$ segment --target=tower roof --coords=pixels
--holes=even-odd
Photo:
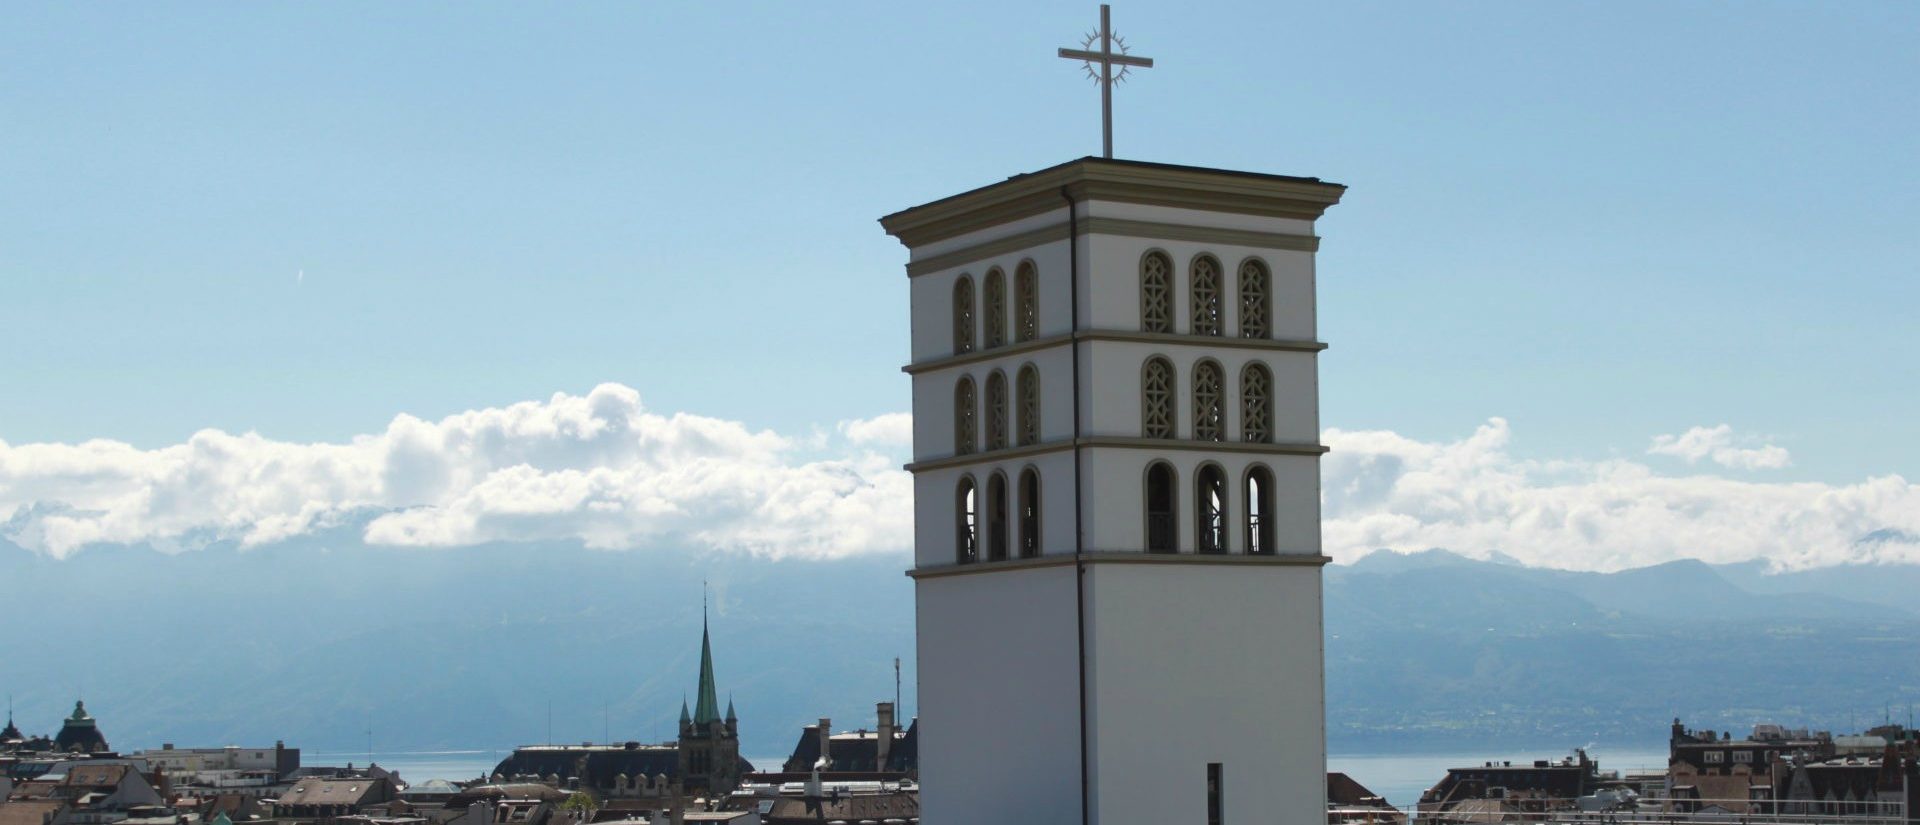
[[[693,720],[696,725],[703,726],[720,720],[710,642],[706,618],[703,611],[703,625],[699,682]]]

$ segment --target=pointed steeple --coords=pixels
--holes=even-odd
[[[684,697],[680,717],[680,724],[684,726],[691,724],[691,719],[687,703]]]
[[[696,704],[693,719],[695,725],[704,729],[709,723],[721,721],[719,711],[705,606],[703,597],[703,624],[700,673]]]
[[[731,695],[730,695],[725,718],[728,723],[733,723],[737,721],[733,701]]]

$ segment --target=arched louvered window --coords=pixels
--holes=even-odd
[[[1041,411],[1040,402],[1040,386],[1037,369],[1033,364],[1027,364],[1020,369],[1017,379],[1018,406],[1017,435],[1018,443],[1023,446],[1037,444],[1039,440]]]
[[[1176,542],[1176,482],[1173,468],[1167,462],[1154,462],[1147,470],[1144,495],[1146,518],[1146,551],[1158,553],[1178,553]]]
[[[1202,360],[1195,366],[1193,374],[1193,438],[1204,441],[1223,441],[1225,436],[1223,378],[1221,365],[1211,360]]]
[[[1198,529],[1196,548],[1199,553],[1223,553],[1227,551],[1226,528],[1226,497],[1225,474],[1218,465],[1208,464],[1202,466],[1196,476],[1196,525]]]
[[[1020,527],[1019,555],[1023,558],[1039,557],[1041,551],[1040,544],[1040,476],[1034,468],[1028,468],[1021,473],[1018,492]]]
[[[1141,265],[1141,284],[1142,330],[1146,332],[1169,333],[1173,332],[1173,292],[1171,282],[1173,266],[1170,257],[1156,250],[1144,256]]]
[[[986,385],[987,449],[991,450],[1002,449],[1008,446],[1008,423],[1009,405],[1007,380],[1003,372],[995,370],[988,377]]]
[[[1244,441],[1256,443],[1271,443],[1273,434],[1271,394],[1272,386],[1272,376],[1268,369],[1261,363],[1250,363],[1243,368],[1241,378],[1241,418]]]
[[[987,491],[987,544],[988,559],[994,561],[1005,560],[1008,556],[1008,538],[1009,516],[1007,483],[1004,474],[996,472],[989,479]]]
[[[957,492],[956,505],[956,562],[962,564],[971,563],[978,560],[979,531],[976,489],[974,479],[970,476],[961,478]]]
[[[1020,341],[1030,341],[1037,339],[1038,323],[1038,299],[1037,268],[1032,261],[1024,261],[1016,268],[1015,281],[1015,340]]]
[[[1269,271],[1264,263],[1257,259],[1249,259],[1242,263],[1239,272],[1239,327],[1241,338],[1265,338],[1270,334],[1271,296]]]
[[[1221,334],[1223,322],[1222,314],[1222,271],[1218,260],[1209,255],[1200,255],[1193,260],[1190,276],[1191,296],[1191,332],[1195,335],[1217,336]]]
[[[995,348],[1005,344],[1007,316],[1005,276],[1000,269],[994,268],[987,273],[985,281],[985,301],[984,310],[985,348]]]
[[[962,376],[956,386],[954,415],[955,431],[955,453],[961,455],[969,454],[975,452],[977,445],[977,402],[975,385],[971,377]]]
[[[1156,356],[1148,359],[1143,366],[1142,380],[1143,426],[1143,436],[1150,438],[1174,438],[1175,403],[1174,392],[1174,369],[1172,363],[1165,358]]]
[[[975,304],[972,278],[963,274],[956,282],[953,291],[953,348],[956,355],[974,351],[975,333]]]
[[[1275,541],[1275,527],[1273,515],[1273,475],[1265,466],[1256,465],[1248,470],[1245,483],[1246,531],[1245,539],[1246,552],[1250,554],[1272,554],[1277,552]]]

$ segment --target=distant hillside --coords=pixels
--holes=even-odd
[[[170,556],[145,548],[98,548],[56,563],[0,541],[0,586],[10,613],[0,644],[0,689],[15,694],[16,716],[29,732],[51,732],[81,690],[118,747],[285,740],[311,750],[360,751],[371,725],[376,749],[497,748],[546,740],[549,703],[554,741],[669,738],[684,694],[694,688],[703,578],[711,583],[719,687],[738,703],[747,754],[785,754],[802,726],[825,714],[848,728],[871,723],[872,702],[893,697],[893,657],[903,658],[908,713],[914,712],[912,590],[899,557],[817,562],[592,551],[576,546],[499,545],[440,551],[365,548],[351,524],[336,532],[243,552],[226,545]],[[1920,600],[1895,598],[1898,582],[1920,582],[1920,568],[1840,568],[1781,576],[1684,562],[1609,575],[1543,570],[1432,551],[1410,555],[1378,554],[1326,570],[1330,744],[1343,751],[1641,743],[1660,740],[1671,716],[1738,731],[1759,718],[1837,728],[1882,706],[1920,699]]]

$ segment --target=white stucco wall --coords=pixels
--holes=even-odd
[[[1071,565],[923,579],[916,582],[921,788],[922,821],[929,823],[988,823],[1060,825],[1080,822],[1078,631]]]
[[[1206,764],[1222,762],[1225,822],[1239,824],[1317,825],[1325,822],[1325,763],[1320,568],[1309,566],[1094,564],[1088,584],[1094,823],[1204,822]]]

